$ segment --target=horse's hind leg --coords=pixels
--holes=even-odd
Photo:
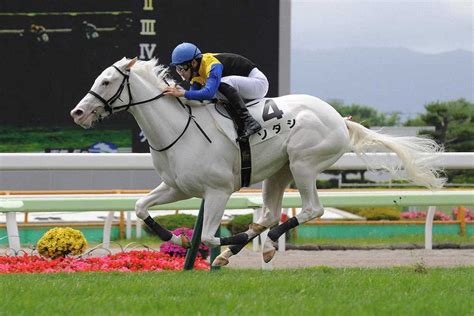
[[[271,177],[265,180],[264,180],[262,189],[263,193],[263,200],[264,202],[263,211],[260,218],[249,226],[249,229],[245,232],[249,238],[249,242],[255,238],[268,228],[278,223],[280,218],[283,194],[292,177],[288,164],[287,164]],[[245,243],[238,245],[233,245],[228,248],[217,257],[212,264],[214,266],[222,266],[227,265],[231,256],[235,255],[245,247]]]
[[[159,186],[143,197],[136,202],[135,209],[137,217],[143,220],[152,230],[154,232],[164,241],[170,241],[175,244],[190,247],[189,241],[185,235],[178,237],[173,234],[154,220],[149,214],[148,209],[154,205],[170,203],[189,198],[189,197],[177,189],[169,186],[162,182]]]
[[[324,211],[317,192],[316,183],[316,179],[319,173],[323,171],[333,164],[340,156],[343,153],[338,154],[330,154],[325,156],[315,155],[314,159],[320,160],[316,163],[313,159],[299,160],[292,161],[290,156],[290,168],[294,178],[295,183],[300,193],[302,200],[302,208],[300,213],[281,224],[271,229],[264,244],[263,251],[263,258],[265,262],[269,262],[273,257],[275,253],[274,243],[278,240],[280,236],[295,227],[308,221],[323,215]]]

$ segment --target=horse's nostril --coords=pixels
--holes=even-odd
[[[84,112],[80,109],[78,109],[76,110],[72,113],[73,118],[74,117],[78,117],[82,116]]]

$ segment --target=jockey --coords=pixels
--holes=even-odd
[[[180,86],[166,88],[163,92],[167,95],[172,95],[176,97],[183,97],[193,100],[208,100],[213,99],[218,90],[227,98],[231,106],[229,112],[237,126],[238,141],[247,141],[249,136],[259,131],[262,127],[250,114],[243,100],[257,99],[265,97],[269,86],[267,78],[256,66],[253,62],[240,55],[228,53],[201,53],[198,47],[190,43],[181,43],[172,51],[172,63],[180,76],[191,84],[190,90],[185,90]]]

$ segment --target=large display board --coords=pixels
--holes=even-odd
[[[153,56],[158,57],[160,63],[169,64],[171,50],[178,44],[184,41],[194,42],[205,52],[233,52],[242,54],[253,60],[268,76],[270,83],[269,96],[278,96],[279,79],[280,13],[280,0],[246,0],[232,1],[210,0],[175,0],[171,1],[155,0],[131,0],[127,1],[105,0],[60,0],[43,1],[27,0],[17,1],[1,0],[0,24],[1,68],[3,72],[0,81],[2,105],[0,124],[21,126],[42,125],[71,125],[69,111],[85,94],[100,71],[122,57],[138,56],[142,59],[148,59]],[[108,123],[123,125],[127,119],[123,116]]]

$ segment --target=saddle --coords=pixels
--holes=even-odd
[[[240,150],[241,160],[241,186],[245,187],[250,184],[251,172],[251,149],[260,143],[268,141],[274,137],[282,136],[288,133],[295,124],[295,120],[284,117],[284,104],[277,104],[282,101],[278,99],[267,98],[255,100],[247,100],[246,104],[249,111],[253,118],[261,124],[262,130],[250,137],[248,142],[236,142],[237,134],[236,127],[234,122],[226,109],[228,100],[219,98],[215,100],[206,102],[194,101],[187,101],[186,103],[191,106],[204,105],[214,119],[217,129],[222,133]]]

